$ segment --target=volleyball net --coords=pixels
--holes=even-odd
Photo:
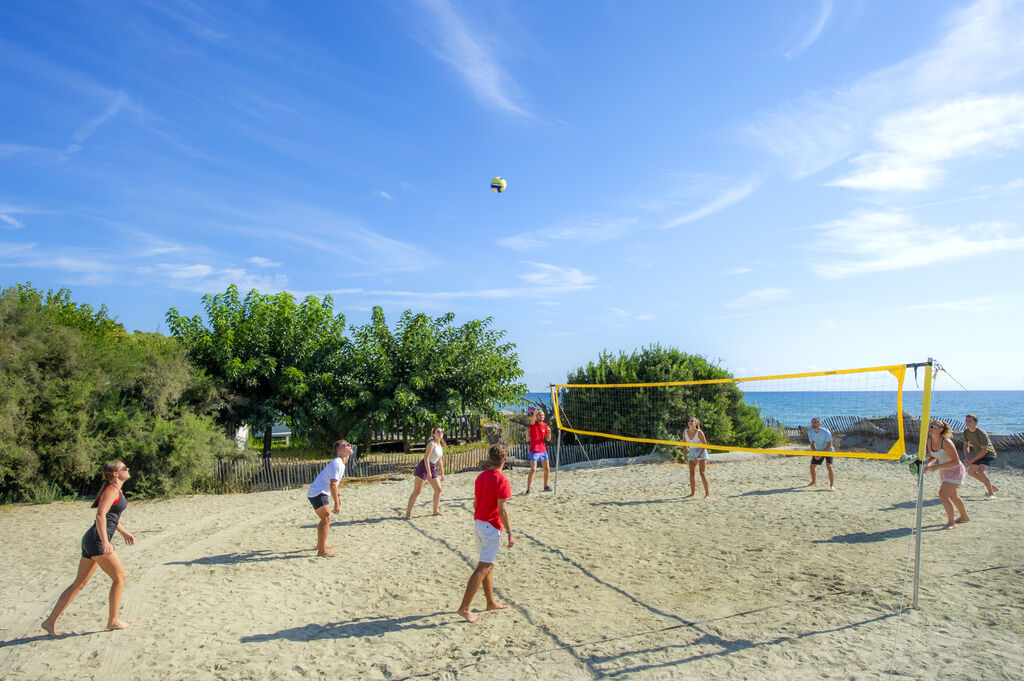
[[[561,384],[550,387],[556,425],[563,431],[575,434],[584,445],[605,439],[670,446],[684,446],[683,435],[691,416],[699,419],[709,450],[755,452],[808,456],[816,453],[807,449],[812,418],[820,419],[820,428],[830,431],[836,451],[830,455],[838,457],[895,460],[905,455],[905,430],[915,427],[916,419],[903,412],[903,388],[908,365],[888,366],[757,377],[651,383],[609,384]]]

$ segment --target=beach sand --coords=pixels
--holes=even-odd
[[[687,468],[673,462],[561,472],[557,495],[537,491],[523,497],[525,470],[511,471],[514,548],[501,547],[494,572],[497,595],[510,609],[482,614],[482,622],[471,626],[454,614],[477,556],[472,533],[472,473],[447,476],[440,518],[429,515],[429,489],[421,497],[412,522],[401,520],[412,480],[344,486],[341,513],[330,532],[338,558],[314,558],[315,518],[302,490],[131,502],[122,523],[138,540],[132,548],[114,539],[129,574],[121,617],[135,622],[129,631],[103,632],[109,579],[98,572],[57,625],[68,636],[48,640],[38,626],[77,569],[79,538],[94,517],[86,502],[12,507],[0,513],[0,537],[5,548],[0,579],[0,677],[6,681],[64,679],[504,679],[871,679],[1014,680],[1024,679],[1024,479],[1017,469],[993,471],[1000,499],[983,502],[983,486],[970,478],[961,489],[973,521],[946,532],[934,473],[926,477],[920,607],[911,611],[916,484],[906,467],[894,463],[838,459],[836,492],[826,491],[827,474],[819,467],[818,488],[806,488],[808,460],[802,457],[752,458],[718,454],[708,470],[713,497],[689,499]]]

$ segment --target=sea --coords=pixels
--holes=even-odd
[[[812,417],[849,416],[868,418],[889,416],[896,412],[895,393],[890,391],[792,391],[788,392],[745,392],[745,402],[761,409],[763,416],[774,418],[787,426],[808,425]],[[961,421],[968,412],[979,417],[979,427],[991,434],[1008,434],[1024,432],[1024,391],[1012,390],[988,390],[967,392],[962,390],[939,391],[931,392],[930,414],[932,418]],[[903,394],[903,411],[916,417],[921,417],[923,392],[905,390]],[[551,408],[550,392],[532,392],[524,395],[524,399],[542,403]]]

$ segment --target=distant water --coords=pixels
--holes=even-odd
[[[811,418],[832,416],[883,417],[895,413],[895,392],[851,391],[834,392],[824,391],[788,392],[749,392],[745,394],[746,403],[760,407],[763,416],[774,418],[787,425],[808,425]],[[933,418],[962,421],[965,414],[972,413],[979,417],[979,426],[991,434],[1024,433],[1024,391],[974,391],[972,395],[964,391],[952,390],[948,391],[933,391],[930,412]],[[923,395],[922,391],[903,391],[903,411],[920,418]],[[526,393],[524,398],[543,403],[550,408],[550,392]]]

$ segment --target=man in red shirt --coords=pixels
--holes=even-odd
[[[530,469],[525,493],[529,495],[538,461],[542,463],[544,474],[544,491],[551,491],[549,484],[550,467],[546,447],[546,442],[550,441],[550,430],[544,419],[544,414],[542,410],[530,407],[528,411],[529,417],[530,455]]]
[[[497,602],[494,597],[492,571],[499,547],[503,525],[508,535],[508,548],[513,547],[513,539],[505,500],[511,497],[511,487],[508,478],[501,472],[506,458],[506,449],[500,445],[492,445],[488,450],[489,468],[478,476],[475,483],[475,534],[480,553],[479,562],[469,579],[462,602],[457,612],[470,623],[479,622],[480,618],[473,615],[470,608],[474,596],[482,584],[486,601],[486,610],[501,610],[509,606]]]

